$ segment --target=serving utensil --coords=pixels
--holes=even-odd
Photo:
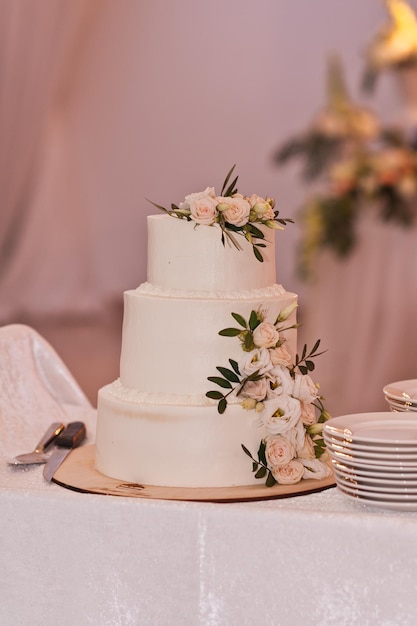
[[[86,436],[86,430],[84,422],[77,421],[68,424],[63,432],[55,439],[55,448],[52,454],[48,459],[43,470],[43,476],[48,482],[52,480],[54,474],[58,468],[60,466],[71,451],[82,443]]]
[[[62,422],[54,422],[49,427],[32,452],[18,455],[14,458],[7,461],[9,465],[19,466],[20,465],[41,464],[46,462],[50,455],[45,451],[48,447],[60,434],[64,430],[65,426]]]

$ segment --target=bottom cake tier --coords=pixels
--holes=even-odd
[[[241,443],[256,456],[260,441],[266,433],[255,411],[245,411],[240,404],[231,404],[225,414],[219,414],[216,405],[202,406],[158,405],[126,401],[116,397],[112,391],[113,383],[100,389],[98,397],[98,415],[95,464],[97,470],[108,476],[128,482],[171,487],[220,487],[239,486],[263,483],[253,477],[251,459],[242,451]]]

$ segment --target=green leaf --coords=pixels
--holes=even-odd
[[[235,320],[244,328],[246,329],[247,327],[247,323],[245,319],[240,315],[232,312],[232,315]]]
[[[250,315],[249,322],[249,326],[251,331],[254,331],[261,322],[259,318],[258,314],[256,311],[252,310]]]
[[[265,477],[267,472],[267,471],[266,467],[261,466],[257,472],[256,471],[255,478],[260,479]]]
[[[226,398],[224,398],[218,402],[218,412],[222,415],[225,411],[227,407],[227,402]]]
[[[231,359],[229,359],[229,362],[231,366],[236,373],[236,374],[240,376],[240,373],[238,364],[235,360]]]
[[[227,380],[235,383],[239,383],[240,381],[239,377],[233,371],[226,368],[220,366],[216,368]]]
[[[302,365],[301,366],[300,364],[299,369],[301,373],[301,374],[305,375],[309,372],[308,371],[307,367],[306,367]]]
[[[310,353],[312,355],[316,352],[321,342],[321,341],[319,338],[314,345]]]
[[[218,385],[223,388],[231,389],[232,387],[231,383],[229,381],[219,377],[208,377],[208,380]]]
[[[231,196],[236,193],[237,193],[237,189],[236,185],[238,178],[238,176],[235,177],[235,178],[229,186],[224,193],[225,198],[226,197]]]
[[[262,439],[258,450],[258,458],[260,462],[264,465],[267,465],[266,457],[265,452],[266,446],[264,441]]]
[[[256,258],[259,262],[263,262],[264,260],[262,255],[258,248],[254,245],[253,248],[253,252]]]
[[[256,472],[259,466],[259,465],[260,464],[255,461],[253,461],[252,466],[252,472]]]
[[[262,239],[266,238],[265,237],[263,232],[255,226],[252,224],[247,223],[247,229],[251,234],[257,238]]]
[[[252,333],[248,332],[247,332],[244,339],[243,345],[243,349],[246,351],[251,351],[254,347],[254,345]]]
[[[315,369],[315,365],[313,361],[309,360],[306,360],[305,364],[308,370],[309,371],[313,371]]]
[[[239,335],[242,331],[240,329],[232,328],[228,328],[221,330],[218,334],[222,336],[234,337]]]
[[[250,452],[244,445],[245,444],[241,444],[241,446],[245,454],[251,458],[252,458],[252,456]]]
[[[274,486],[277,482],[270,471],[269,471],[267,479],[265,483],[266,487],[270,487]]]
[[[217,391],[210,391],[206,393],[206,397],[216,400],[219,400],[223,398],[224,396],[221,392]]]
[[[221,196],[225,195],[223,193],[227,186],[230,178],[236,166],[236,164],[234,164],[227,174],[222,187],[220,196],[221,194]]]

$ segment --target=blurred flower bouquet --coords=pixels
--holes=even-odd
[[[390,23],[381,29],[376,35],[368,49],[366,69],[363,80],[363,87],[370,92],[374,88],[379,72],[389,69],[395,70],[408,82],[407,78],[417,71],[417,22],[416,15],[408,4],[403,0],[387,0],[386,3],[390,18]]]
[[[320,180],[319,191],[306,201],[301,212],[302,237],[299,254],[299,273],[305,277],[311,274],[315,256],[321,248],[331,248],[339,257],[347,256],[354,247],[357,237],[357,220],[363,211],[375,211],[381,220],[396,222],[406,227],[414,223],[417,210],[417,154],[413,146],[407,143],[404,132],[399,129],[382,128],[377,118],[371,111],[352,102],[345,87],[342,69],[338,58],[332,58],[328,68],[328,100],[326,108],[315,117],[310,127],[304,134],[289,140],[280,148],[275,156],[276,162],[281,165],[296,157],[303,162],[303,177],[308,180]]]

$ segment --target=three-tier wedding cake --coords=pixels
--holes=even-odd
[[[95,464],[98,470],[111,477],[142,484],[178,487],[216,487],[250,485],[265,479],[267,485],[296,482],[304,478],[322,478],[329,473],[328,466],[319,459],[324,450],[319,431],[326,416],[318,390],[309,375],[318,346],[297,356],[296,294],[288,292],[276,282],[275,261],[275,230],[283,228],[288,220],[281,219],[272,199],[238,194],[230,171],[219,197],[212,188],[186,197],[184,202],[160,214],[148,216],[148,257],[147,282],[124,294],[124,316],[119,379],[99,390]]]

